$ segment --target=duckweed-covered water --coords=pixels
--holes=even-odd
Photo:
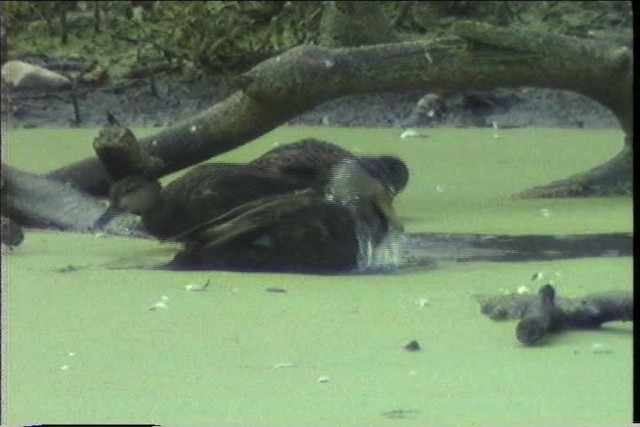
[[[543,425],[619,425],[631,422],[632,409],[632,324],[613,322],[598,331],[579,331],[552,336],[540,347],[524,348],[514,339],[514,322],[495,323],[481,316],[468,292],[495,293],[526,286],[534,290],[542,283],[530,281],[534,272],[543,272],[563,297],[600,291],[633,289],[631,257],[578,259],[549,262],[441,264],[433,268],[391,274],[330,276],[212,272],[171,272],[125,268],[132,265],[161,263],[171,258],[177,246],[148,241],[27,229],[25,243],[4,258],[3,315],[5,405],[3,423],[150,423],[193,425],[427,425],[450,426]],[[607,160],[620,149],[622,135],[616,131],[544,130],[510,130],[494,140],[492,130],[432,130],[426,139],[400,140],[397,130],[282,128],[249,145],[219,157],[221,161],[248,161],[277,144],[312,136],[328,140],[364,154],[392,154],[405,158],[412,172],[409,185],[396,204],[409,232],[457,232],[507,234],[555,234],[627,232],[632,231],[632,198],[549,200],[518,200],[508,197],[516,191],[569,176]],[[8,163],[29,171],[44,172],[91,154],[91,142],[98,130],[18,130],[9,132]],[[402,347],[415,339],[422,351],[408,352]],[[152,134],[151,129],[140,129],[138,135]]]

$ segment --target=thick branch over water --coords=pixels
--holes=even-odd
[[[534,86],[572,90],[586,95],[612,109],[627,134],[627,144],[632,142],[632,57],[628,48],[595,41],[473,23],[459,23],[455,30],[462,38],[333,49],[311,46],[300,46],[261,63],[238,79],[239,90],[222,102],[155,135],[141,140],[143,146],[151,155],[160,159],[152,172],[157,178],[233,149],[254,139],[321,103],[343,96],[376,92],[417,90],[440,92],[501,87]],[[98,158],[90,158],[50,173],[50,177],[70,182],[76,187],[97,195],[106,195],[110,181]]]

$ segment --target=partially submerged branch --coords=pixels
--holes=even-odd
[[[107,208],[101,201],[75,189],[70,186],[51,179],[17,169],[3,164],[2,166],[5,183],[2,194],[3,209],[8,216],[23,225],[86,232],[91,231],[94,223]],[[138,228],[139,221],[137,217],[128,214],[121,216],[107,225],[104,230],[110,234],[129,236],[146,236]]]
[[[591,294],[580,298],[557,298],[553,287],[548,283],[540,289],[537,295],[480,295],[476,296],[483,314],[494,320],[521,319],[516,327],[516,337],[523,345],[532,345],[537,343],[547,334],[570,329],[597,329],[604,323],[612,321],[633,321],[633,296],[631,292],[615,291]]]

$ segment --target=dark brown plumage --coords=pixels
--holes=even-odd
[[[228,268],[285,271],[304,271],[345,270],[357,264],[359,229],[377,242],[385,235],[389,226],[400,227],[391,205],[393,196],[405,186],[408,178],[408,171],[402,160],[392,157],[376,157],[358,158],[344,149],[323,141],[308,139],[274,149],[248,164],[206,164],[198,166],[162,189],[157,182],[141,177],[130,177],[115,183],[110,192],[112,208],[140,214],[145,228],[156,237],[184,241],[186,246],[171,265],[177,268]],[[104,224],[110,215],[105,215],[97,225]]]

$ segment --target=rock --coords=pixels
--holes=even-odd
[[[12,60],[5,63],[2,67],[2,80],[16,89],[65,89],[71,87],[71,82],[68,78],[44,68],[16,60]]]

